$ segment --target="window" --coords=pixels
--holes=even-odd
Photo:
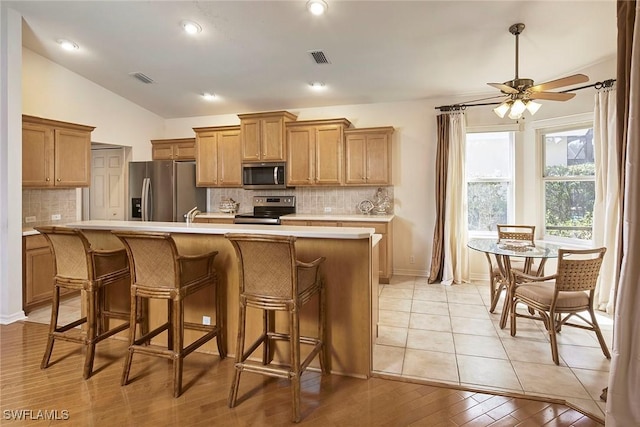
[[[544,218],[545,236],[549,237],[588,240],[592,239],[593,209],[595,198],[595,169],[593,139],[593,129],[590,125],[578,127],[540,131],[544,150],[544,168],[543,172],[544,190]]]
[[[496,231],[496,224],[510,223],[513,217],[514,204],[513,199],[513,166],[514,132],[508,131],[501,132],[489,132],[467,133],[466,140],[466,162],[465,169],[467,184],[468,212],[468,231],[480,233]]]

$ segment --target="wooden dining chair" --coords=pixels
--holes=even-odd
[[[557,270],[554,275],[543,277],[528,275],[517,271],[513,272],[515,279],[510,312],[511,320],[511,335],[516,336],[516,318],[521,317],[542,321],[548,332],[551,346],[552,358],[555,364],[559,365],[559,358],[557,344],[557,335],[563,326],[570,326],[593,331],[596,335],[602,350],[607,359],[611,358],[610,354],[594,313],[594,297],[597,280],[606,248],[602,248],[582,250],[559,249]],[[523,304],[530,310],[526,313],[518,313],[515,308],[519,304]],[[582,323],[568,322],[574,316],[582,320]],[[580,314],[584,312],[589,313],[589,320]],[[531,310],[537,311],[538,315],[532,314]]]
[[[489,274],[491,298],[491,303],[489,311],[493,313],[502,293],[508,286],[510,278],[506,268],[499,257],[494,255],[493,258],[489,253],[485,253],[489,266]],[[510,241],[516,241],[535,245],[535,226],[526,225],[497,224],[498,238],[498,243],[504,243]],[[540,263],[536,266],[531,258],[525,257],[524,260],[517,260],[512,257],[511,262],[511,269],[528,274],[534,270],[536,275],[541,275],[544,271],[544,266],[547,259],[541,259]]]
[[[241,373],[245,371],[290,380],[293,405],[293,423],[301,420],[300,399],[301,376],[315,356],[319,357],[320,369],[325,374],[328,370],[326,356],[327,348],[324,336],[325,324],[325,291],[319,268],[326,258],[322,257],[308,263],[296,260],[295,237],[248,234],[226,234],[226,238],[233,244],[237,257],[240,287],[239,304],[239,319],[236,354],[235,373],[229,397],[229,408],[236,406]],[[310,301],[317,295],[318,307],[318,325],[317,336],[302,336],[300,329],[300,311],[303,305]],[[263,313],[263,332],[245,351],[247,308],[260,309]],[[275,341],[288,341],[289,360],[285,367],[272,361]],[[276,330],[274,312],[287,312],[288,324]],[[262,362],[257,362],[248,359],[262,345]],[[305,358],[301,356],[301,343],[310,349]]]

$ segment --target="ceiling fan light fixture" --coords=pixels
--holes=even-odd
[[[217,95],[214,93],[210,93],[206,92],[202,94],[202,97],[207,101],[213,101],[217,99]]]
[[[506,101],[502,103],[497,107],[493,109],[493,110],[496,115],[501,118],[504,118],[506,114],[510,107],[510,101]]]
[[[535,115],[535,114],[539,109],[541,106],[541,104],[531,100],[529,100],[526,104],[526,109],[531,115]]]
[[[311,14],[318,16],[323,15],[328,9],[328,4],[323,0],[309,0],[307,3],[307,8]]]

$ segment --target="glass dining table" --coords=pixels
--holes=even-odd
[[[557,258],[560,246],[552,243],[537,241],[532,245],[530,241],[512,240],[506,240],[498,241],[497,238],[474,238],[469,240],[467,246],[471,249],[489,254],[495,255],[498,267],[502,276],[506,282],[507,293],[506,294],[500,320],[500,328],[504,328],[509,317],[510,303],[510,296],[513,285],[513,278],[511,274],[511,257],[525,258],[524,270],[524,274],[543,275],[542,268],[534,272],[529,271],[530,267],[535,259],[545,260],[551,258]],[[491,298],[499,297],[492,294]]]

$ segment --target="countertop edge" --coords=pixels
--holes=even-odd
[[[82,229],[105,230],[128,230],[196,234],[208,234],[219,235],[229,233],[267,234],[272,235],[291,235],[296,237],[315,238],[348,239],[370,239],[375,232],[374,228],[358,227],[331,227],[255,225],[233,224],[184,223],[162,222],[116,221],[89,220],[69,223],[65,226]]]

